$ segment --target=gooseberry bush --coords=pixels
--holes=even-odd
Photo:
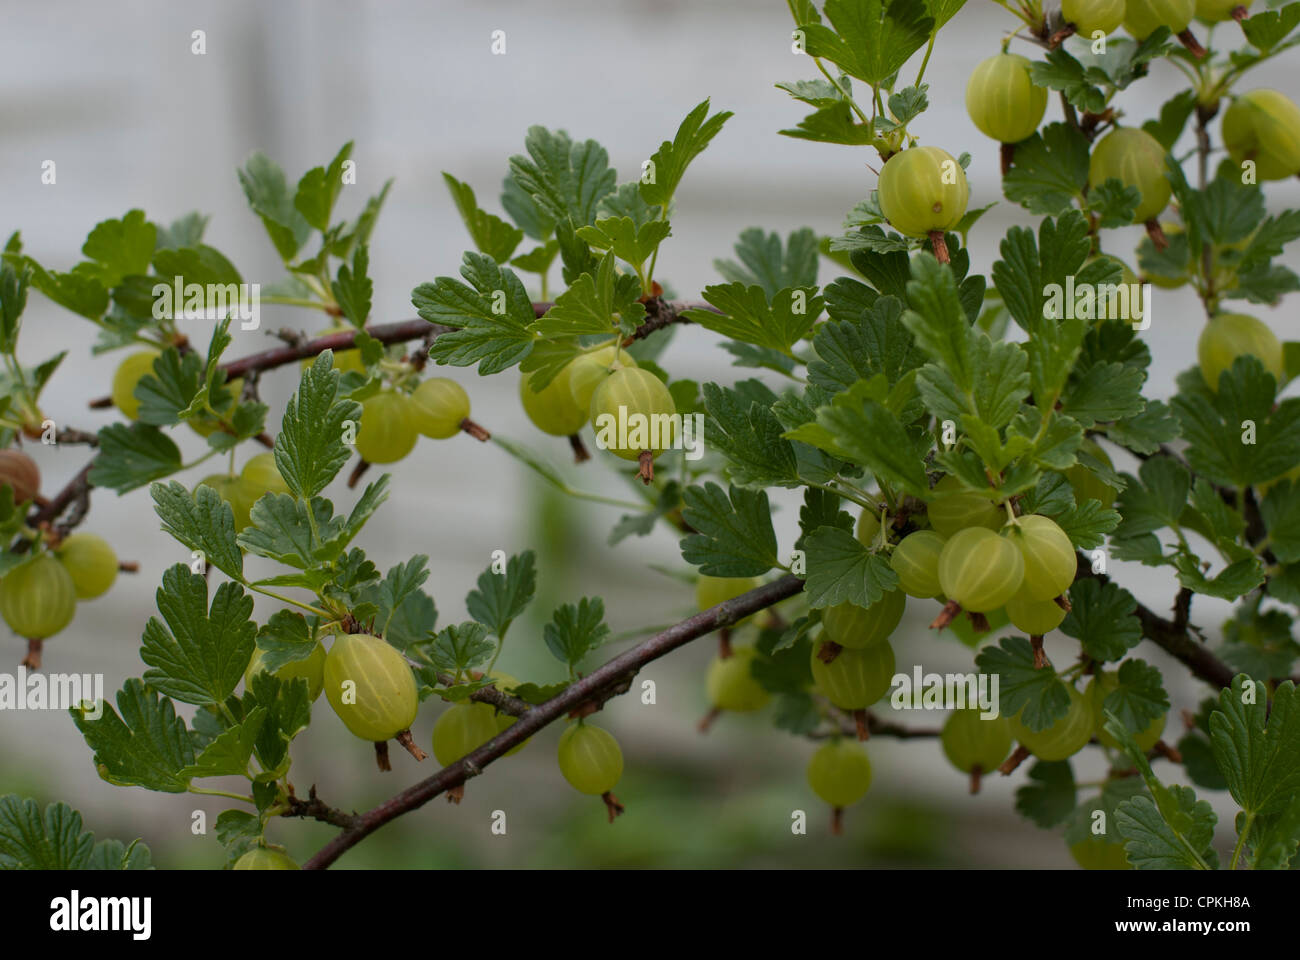
[[[350,145],[293,184],[272,160],[255,154],[238,176],[287,273],[261,299],[324,316],[271,348],[229,358],[241,319],[212,293],[244,281],[232,260],[203,241],[206,218],[195,213],[164,226],[137,210],[95,226],[70,270],[36,263],[14,233],[0,266],[0,350],[6,361],[0,481],[0,613],[38,668],[44,643],[114,582],[119,563],[107,542],[74,528],[94,521],[88,498],[146,490],[183,560],[164,572],[138,651],[144,668],[101,710],[71,710],[101,779],[118,787],[208,794],[211,780],[246,779],[216,827],[227,865],[239,869],[324,868],[379,827],[440,795],[473,805],[473,777],[532,743],[610,821],[637,802],[618,786],[639,745],[617,740],[594,716],[650,662],[711,633],[719,650],[699,681],[713,708],[700,727],[766,712],[779,733],[808,741],[807,796],[829,805],[835,829],[872,787],[871,738],[931,741],[953,766],[955,791],[1028,766],[1014,805],[1036,827],[1058,830],[1082,867],[1288,868],[1300,842],[1300,723],[1293,624],[1300,601],[1300,399],[1283,395],[1300,371],[1300,345],[1280,318],[1300,279],[1280,258],[1300,233],[1300,211],[1269,209],[1264,183],[1300,175],[1300,111],[1286,93],[1250,88],[1250,71],[1300,45],[1300,4],[1170,0],[993,0],[1008,14],[1004,35],[957,41],[949,25],[966,0],[790,0],[794,80],[777,86],[811,111],[782,135],[854,149],[874,172],[846,205],[844,231],[747,229],[698,301],[674,300],[658,270],[682,178],[732,116],[702,101],[623,183],[598,142],[535,126],[507,167],[497,216],[456,175],[443,174],[473,243],[459,267],[412,290],[418,320],[377,322],[368,245],[391,184],[340,216],[356,180]],[[492,560],[465,601],[471,620],[440,625],[425,555],[379,571],[363,548],[382,533],[384,500],[403,472],[375,476],[340,506],[321,494],[351,461],[349,491],[423,442],[489,442],[598,515],[603,501],[570,478],[602,468],[624,476],[635,502],[611,522],[610,544],[672,529],[700,612],[597,663],[611,633],[595,570],[587,594],[556,608],[540,639],[559,664],[552,675],[518,679],[495,668],[512,630],[545,576],[529,550]],[[95,351],[123,353],[108,399],[122,417],[93,436],[51,426],[44,393],[64,354],[29,368],[16,360],[21,314],[32,289],[97,327]],[[292,746],[327,708],[398,777],[431,754],[438,769],[364,814],[295,791],[313,775],[292,765]],[[69,808],[10,797],[0,802],[0,865],[145,866],[145,846],[91,841]],[[973,670],[999,684],[993,712],[962,701],[934,728],[908,723],[890,687],[920,664],[915,635],[933,629],[969,650]],[[927,64],[946,44],[988,44],[965,95],[980,142],[960,144],[928,116]],[[492,432],[471,419],[474,377],[428,375],[432,367],[518,377],[521,418]],[[1147,331],[1174,324],[1199,336],[1199,366],[1152,384]],[[722,337],[719,378],[702,383],[672,376],[664,346],[708,331]],[[95,446],[93,460],[63,491],[42,492],[37,462],[48,439]],[[340,829],[321,851],[286,851],[274,841],[280,817],[314,817]],[[1186,83],[1154,116],[1133,116],[1129,89],[1158,73]],[[968,151],[995,151],[1002,168],[1002,198],[971,195]],[[1121,581],[1140,564],[1169,584],[1167,611],[1141,604]],[[1174,703],[1166,672],[1142,657],[1152,647],[1205,688],[1203,700]],[[1226,791],[1238,807],[1230,852],[1200,791]],[[297,389],[276,417],[258,397],[261,377],[297,375]],[[1176,287],[1200,299],[1204,317],[1170,316],[1153,306]],[[202,320],[160,307],[160,290],[191,284]],[[780,544],[771,518],[776,505],[798,501],[798,540]],[[184,424],[207,440],[204,455],[185,463],[171,434]],[[1016,210],[1021,223],[994,237],[981,219],[995,202]],[[1078,782],[1075,760],[1102,757],[1102,778]],[[432,542],[443,503],[414,520]],[[255,593],[279,605],[263,623],[252,618]],[[980,243],[994,262],[987,277],[971,269]],[[248,556],[275,563],[272,576],[249,575]],[[195,481],[188,472],[209,460],[225,465]],[[1233,605],[1224,623],[1203,597]],[[532,424],[533,443],[506,438]]]

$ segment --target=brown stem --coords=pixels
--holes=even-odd
[[[482,769],[582,702],[602,695],[607,688],[626,681],[646,664],[664,656],[688,642],[715,631],[720,625],[733,623],[801,592],[804,582],[795,576],[785,576],[695,615],[631,647],[542,704],[531,709],[503,731],[468,755],[359,816],[355,825],[342,831],[303,866],[309,869],[325,869],[351,847],[393,819],[419,807],[482,771]]]
[[[139,573],[139,563],[135,561],[119,561],[118,566],[118,571],[126,573]]]
[[[1030,751],[1022,745],[1018,744],[1016,748],[1008,758],[998,767],[998,771],[1004,775],[1009,775],[1015,771],[1022,763],[1032,755]]]
[[[839,807],[832,808],[831,829],[832,836],[839,836],[843,834],[843,808]]]
[[[731,631],[730,627],[724,627],[718,631],[719,635],[719,649],[718,653],[719,659],[727,659],[731,657],[733,652],[731,644]]]
[[[1039,635],[1031,635],[1030,639],[1033,652],[1033,661],[1035,669],[1044,669],[1047,665],[1047,659],[1043,647],[1043,636]]]
[[[969,776],[969,795],[975,795],[980,792],[983,769],[978,763],[972,766]]]
[[[33,670],[40,670],[42,663],[43,640],[39,638],[29,638],[27,641],[27,652],[25,656],[21,661],[21,665]]]
[[[818,659],[827,664],[832,663],[839,655],[842,651],[843,647],[834,641],[828,640],[824,640],[818,649],[817,654]]]
[[[1077,30],[1076,26],[1071,23],[1067,23],[1066,25],[1048,38],[1047,45],[1049,50],[1053,50],[1059,47],[1068,38],[1076,34]]]
[[[855,723],[857,739],[864,742],[868,740],[870,736],[870,723],[866,709],[860,709],[853,712],[853,718]]]
[[[930,624],[931,629],[941,630],[949,625],[962,611],[961,605],[954,601],[948,600],[945,604],[941,612]]]
[[[574,455],[574,462],[580,464],[588,461],[592,458],[580,434],[574,433],[568,437],[569,442]]]
[[[1061,594],[1053,598],[1053,602],[1059,607],[1068,613],[1072,610],[1072,605],[1067,595],[1065,594]]]
[[[465,789],[464,783],[450,788],[447,792],[447,802],[450,804],[458,804],[463,800]]]
[[[460,424],[460,429],[481,442],[487,442],[491,437],[490,432],[467,417]]]
[[[946,243],[944,232],[941,230],[931,230],[928,235],[936,258],[941,264],[947,264],[951,263],[951,258]]]
[[[966,611],[967,618],[975,632],[980,634],[989,632],[991,629],[987,616],[983,613],[970,611]]]
[[[308,801],[294,796],[293,786],[289,783],[288,788],[287,808],[280,815],[284,817],[309,818],[344,828],[352,826],[356,818],[355,812],[350,814],[329,806],[318,799],[315,784],[310,788]]]
[[[1001,143],[1000,148],[1001,172],[1004,177],[1009,173],[1013,165],[1016,145],[1013,143]]]
[[[111,396],[93,398],[88,404],[89,409],[105,409],[110,408],[114,405]]]
[[[721,715],[722,709],[718,707],[712,707],[700,720],[697,725],[698,732],[702,734],[708,733],[716,719]]]
[[[1168,248],[1168,241],[1159,222],[1154,218],[1145,222],[1144,226],[1156,249],[1162,251]]]
[[[624,813],[626,809],[610,791],[607,791],[600,796],[605,804],[608,812],[609,822],[612,825],[615,821],[616,817]]]
[[[347,483],[349,489],[354,489],[371,465],[369,462],[362,458],[358,462],[350,474]]]
[[[1238,5],[1232,9],[1231,14],[1232,18],[1239,23],[1249,18],[1248,9],[1243,5]]]
[[[645,485],[648,486],[653,482],[654,476],[654,463],[655,455],[652,451],[642,450],[638,457],[638,475]]]
[[[1183,760],[1181,753],[1174,747],[1168,744],[1163,740],[1158,740],[1153,749],[1155,753],[1164,757],[1174,763],[1182,764]]]
[[[378,741],[374,743],[374,747],[378,769],[382,772],[390,772],[392,768],[390,763],[388,745],[386,741]]]
[[[1206,54],[1206,50],[1201,45],[1189,27],[1177,34],[1177,38],[1184,46],[1189,51],[1198,59],[1204,58]]]
[[[412,735],[409,729],[399,732],[394,738],[398,743],[412,755],[417,762],[426,759],[428,755],[416,744]]]

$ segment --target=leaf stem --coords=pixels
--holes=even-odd
[[[1236,870],[1242,853],[1244,849],[1246,840],[1252,827],[1255,817],[1254,813],[1249,811],[1245,813],[1245,820],[1234,849],[1230,865],[1228,870]]]
[[[188,792],[195,794],[209,796],[217,796],[226,798],[251,804],[255,804],[254,798],[249,795],[243,795],[220,790],[197,787],[191,784],[187,788]]]

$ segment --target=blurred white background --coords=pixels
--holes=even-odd
[[[7,3],[0,3],[7,41],[0,67],[0,230],[21,229],[28,253],[47,266],[68,270],[93,224],[139,206],[161,224],[195,209],[212,216],[205,240],[227,254],[250,282],[275,283],[283,272],[258,219],[249,213],[234,171],[259,148],[283,166],[291,182],[354,138],[359,183],[343,192],[340,208],[349,215],[391,175],[397,179],[371,245],[375,322],[411,318],[410,290],[420,282],[455,273],[468,240],[438,173],[445,170],[472,184],[483,207],[499,213],[499,184],[531,123],[599,139],[625,181],[701,98],[737,114],[686,176],[658,272],[684,297],[720,279],[711,265],[747,226],[838,233],[843,215],[876,184],[869,152],[778,137],[806,112],[773,84],[816,75],[812,63],[791,53],[789,16],[781,0],[555,0],[466,2],[250,0]],[[364,546],[381,568],[424,551],[443,623],[463,617],[463,597],[495,549],[522,551],[545,522],[534,476],[494,448],[463,437],[441,443],[424,440],[400,470],[389,502],[368,530]],[[770,829],[787,834],[790,805],[814,803],[802,783],[808,747],[757,722],[724,721],[706,741],[694,734],[694,719],[704,708],[699,669],[711,653],[707,641],[645,671],[660,684],[658,707],[619,701],[606,712],[634,767],[643,754],[725,773],[729,811],[781,795]],[[221,861],[213,838],[190,836],[190,811],[223,806],[109,786],[96,779],[84,741],[64,715],[0,714],[0,789],[68,801],[88,812],[91,827],[143,834],[161,863]],[[104,672],[109,692],[142,669],[136,649],[162,570],[189,554],[160,531],[148,495],[96,492],[87,525],[142,565],[46,646],[47,669]],[[878,787],[851,816],[870,822],[878,794],[925,798],[961,824],[941,862],[1062,866],[1070,863],[1060,839],[1016,818],[1005,780],[972,799],[933,743],[872,743]],[[674,539],[665,532],[610,550],[604,539],[618,512],[585,507],[564,517],[580,577],[542,585],[552,595],[604,594],[615,631],[668,621],[692,607],[688,590],[645,569],[646,562],[681,566]],[[913,128],[923,142],[972,153],[972,207],[1000,199],[997,149],[973,128],[963,106],[965,77],[1015,23],[989,0],[971,0],[941,37],[928,71],[932,108]],[[105,393],[121,353],[92,358],[93,327],[33,292],[25,319],[22,355],[27,363],[70,349],[45,398],[45,412],[62,424],[93,431],[116,413],[87,410],[87,400]],[[396,773],[376,783],[368,750],[346,737],[322,699],[317,727],[295,749],[297,780],[315,780],[332,803],[363,808],[426,772],[396,755]],[[1190,293],[1161,293],[1150,341],[1153,395],[1168,396],[1176,372],[1194,363],[1201,311]],[[567,444],[538,437],[518,409],[515,373],[487,379],[455,368],[473,400],[475,419],[506,436],[523,439],[567,468]],[[472,786],[492,803],[505,803],[535,779],[548,784],[537,803],[559,807],[580,801],[557,782],[550,739]],[[895,642],[900,669],[969,670],[968,650],[924,630],[925,612],[913,609]],[[703,331],[679,334],[663,362],[675,375],[727,381],[742,378]],[[1174,68],[1156,63],[1151,79],[1119,98],[1123,110],[1145,119],[1184,84]],[[1035,220],[1003,200],[972,235],[977,269],[988,271],[1007,226]],[[262,350],[277,327],[320,329],[316,314],[268,306],[260,333],[237,333],[230,357]],[[59,488],[85,461],[86,448],[36,450],[48,493]],[[1120,582],[1158,611],[1168,608],[1175,589],[1165,577],[1123,568]],[[552,680],[539,637],[520,634],[502,665]],[[297,378],[287,369],[261,381],[273,428]],[[1256,72],[1248,83],[1296,94],[1294,59]],[[621,490],[606,461],[570,473],[583,488]],[[1204,689],[1167,669],[1175,709],[1194,706]],[[1193,617],[1216,639],[1225,607],[1199,601]],[[1267,315],[1280,336],[1297,338],[1294,308]],[[787,499],[777,520],[784,547],[794,538],[795,502]],[[1297,204],[1300,184],[1269,187],[1270,207]],[[1111,251],[1132,262],[1136,230],[1108,236]],[[520,862],[500,843],[475,855],[480,862]],[[181,428],[175,435],[188,456],[202,449],[202,440]],[[441,804],[420,816],[458,830]],[[41,185],[41,163],[57,162],[57,186]],[[193,30],[206,31],[206,55],[191,54]],[[1134,653],[1164,666],[1161,652],[1145,642]],[[506,55],[490,52],[494,30],[506,31]],[[17,663],[21,641],[8,639],[2,655]],[[425,742],[433,715],[426,709],[415,733]],[[330,494],[346,505],[356,496],[338,483]]]

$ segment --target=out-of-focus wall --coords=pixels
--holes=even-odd
[[[520,151],[527,126],[538,123],[602,141],[625,181],[702,97],[737,114],[686,177],[658,272],[683,296],[719,279],[712,266],[746,226],[837,232],[844,213],[875,186],[870,153],[778,137],[804,113],[773,83],[816,75],[809,61],[791,53],[789,16],[781,0],[464,2],[249,0],[8,3],[0,3],[7,41],[0,62],[0,230],[22,229],[27,251],[49,267],[70,268],[90,226],[138,206],[161,223],[195,209],[211,215],[206,241],[230,255],[248,281],[275,282],[283,272],[233,173],[254,149],[265,150],[293,179],[355,138],[358,181],[340,200],[352,212],[391,175],[397,180],[371,246],[376,321],[408,318],[414,285],[455,271],[468,241],[439,175],[444,169],[471,183],[484,206],[494,211],[508,156]],[[364,545],[381,567],[424,551],[444,622],[463,616],[462,598],[494,549],[522,550],[538,527],[536,478],[493,447],[464,439],[421,443],[403,468]],[[634,767],[642,756],[737,783],[730,810],[780,776],[789,787],[776,805],[811,801],[801,791],[805,745],[732,723],[701,742],[690,718],[703,707],[698,669],[709,655],[703,644],[645,672],[661,684],[657,709],[619,702],[608,711]],[[64,716],[0,713],[0,788],[66,799],[127,832],[131,822],[170,862],[215,862],[214,841],[189,837],[189,801],[110,787],[95,778],[86,746]],[[99,492],[86,528],[103,534],[141,566],[47,646],[49,668],[103,671],[110,691],[142,669],[135,650],[162,571],[189,554],[160,532],[147,495]],[[970,853],[985,864],[1064,864],[1059,840],[1016,822],[1005,782],[968,801],[933,743],[872,745],[883,796],[921,797],[969,827],[947,842],[954,859]],[[567,595],[606,594],[616,631],[666,621],[690,607],[688,591],[644,572],[643,563],[680,564],[673,538],[665,533],[612,550],[604,544],[612,511],[585,509],[563,516],[576,557],[565,573]],[[924,142],[972,153],[972,206],[1000,200],[996,148],[975,131],[962,107],[965,76],[996,49],[1010,18],[987,0],[972,0],[942,37],[928,71],[932,108],[914,128]],[[46,397],[45,412],[61,424],[91,431],[114,419],[114,412],[87,410],[87,400],[104,393],[121,353],[92,358],[93,327],[33,293],[25,320],[22,357],[31,363],[63,348],[71,351]],[[364,806],[418,775],[400,756],[395,774],[376,785],[367,752],[345,737],[322,701],[326,731],[295,747],[298,766],[339,804]],[[1175,372],[1192,364],[1200,314],[1192,296],[1162,292],[1152,330],[1154,393],[1169,394]],[[533,435],[517,406],[515,374],[488,379],[453,369],[472,395],[476,420],[566,460],[566,448]],[[474,786],[503,802],[544,779],[543,807],[562,810],[572,799],[554,773],[550,741]],[[951,640],[930,636],[919,613],[910,617],[898,646],[900,669],[969,670],[969,652]],[[681,377],[740,379],[701,330],[676,339],[663,362]],[[1002,200],[974,231],[976,268],[988,269],[1007,226],[1032,220]],[[1177,71],[1157,63],[1151,80],[1119,99],[1120,108],[1146,117],[1182,85]],[[268,306],[259,333],[237,333],[231,356],[262,349],[278,326],[318,329],[317,315]],[[42,449],[36,452],[50,491],[84,463],[85,448]],[[1122,583],[1157,610],[1168,606],[1174,590],[1163,578],[1125,567]],[[263,379],[263,394],[277,417],[296,380],[289,371]],[[619,492],[623,485],[599,462],[573,474],[584,488]],[[1170,683],[1177,707],[1192,707],[1200,691],[1173,671]],[[784,497],[777,524],[784,544],[793,540],[797,502]],[[1252,85],[1294,86],[1294,76],[1280,66],[1260,70]],[[470,847],[465,862],[516,862],[507,853]],[[1213,637],[1224,608],[1208,601],[1196,613]],[[1274,204],[1297,201],[1295,182],[1269,189]],[[202,451],[202,441],[181,428],[176,435],[189,456]],[[57,185],[40,183],[45,160],[57,163]],[[546,664],[536,650],[512,654],[521,665]],[[1294,319],[1274,314],[1271,322],[1294,339]],[[206,54],[191,53],[194,30],[205,31]],[[2,640],[0,656],[17,659],[18,640]],[[496,30],[505,32],[506,55],[491,53]],[[346,504],[354,497],[339,483],[329,493]],[[1141,655],[1165,662],[1148,644]]]

